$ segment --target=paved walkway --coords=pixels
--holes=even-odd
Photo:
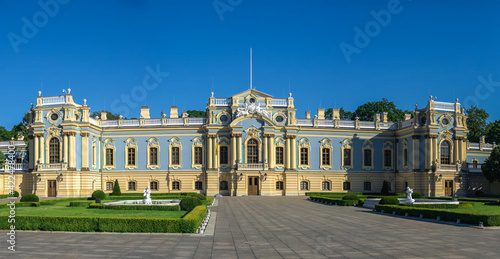
[[[217,213],[215,235],[173,234],[132,234],[35,232],[25,231],[17,233],[17,241],[16,252],[7,251],[7,242],[1,241],[0,258],[51,258],[55,257],[72,258],[244,258],[324,258],[329,257],[370,258],[498,258],[500,231],[433,223],[377,214],[363,208],[334,206],[329,206],[307,201],[305,197],[224,197],[219,200],[217,207],[211,209]],[[6,231],[1,231],[4,236],[1,240],[6,240]]]

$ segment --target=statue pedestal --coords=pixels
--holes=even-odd
[[[406,199],[406,203],[412,204],[416,201],[414,199]]]
[[[143,200],[143,204],[150,205],[152,204],[152,202],[151,198],[146,198]]]

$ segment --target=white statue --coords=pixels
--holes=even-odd
[[[152,204],[152,201],[150,197],[151,191],[149,186],[145,189],[144,190],[144,195],[145,197],[143,201],[143,204],[150,205]]]
[[[406,200],[410,203],[416,202],[414,201],[416,200],[412,199],[412,195],[413,191],[410,187],[407,187],[406,190]]]
[[[247,104],[249,103],[245,103],[245,106],[237,109],[237,112],[236,117],[238,117],[251,114],[258,114],[262,116],[269,117],[269,113],[267,112],[265,108],[258,106],[257,105],[253,103],[249,105]]]

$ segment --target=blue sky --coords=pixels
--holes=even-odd
[[[455,98],[469,105],[476,104],[490,113],[490,121],[500,119],[499,99],[500,93],[500,28],[500,1],[263,1],[236,0],[196,1],[68,1],[42,0],[49,7],[40,6],[37,1],[0,1],[0,81],[2,85],[3,111],[0,116],[0,124],[10,129],[36,101],[37,91],[42,90],[42,96],[58,95],[70,84],[75,102],[82,104],[85,97],[92,111],[109,110],[131,117],[139,117],[139,106],[149,105],[152,117],[160,117],[160,111],[168,112],[170,106],[175,105],[181,110],[204,110],[210,93],[214,91],[216,97],[228,97],[249,88],[249,48],[253,47],[253,82],[256,89],[279,98],[288,96],[289,88],[293,95],[300,119],[308,109],[315,115],[317,107],[354,109],[363,103],[388,98],[400,108],[412,110],[416,102],[421,107],[425,106],[430,94],[438,97],[438,101],[454,102]],[[358,49],[347,56],[341,49],[342,42]],[[356,27],[368,36],[369,42],[354,41],[358,33]],[[158,69],[160,74],[155,81],[148,70]],[[146,89],[142,80],[149,75],[148,84],[157,84]],[[125,102],[122,96],[129,96],[131,101]]]

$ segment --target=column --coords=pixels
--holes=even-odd
[[[425,169],[430,169],[431,167],[432,148],[430,142],[431,144],[431,140],[429,135],[426,135],[424,136],[425,140]]]
[[[44,148],[45,147],[44,142],[44,136],[42,132],[39,136],[39,159],[41,163],[48,163],[48,161],[45,161]]]
[[[269,138],[268,134],[264,134],[263,141],[264,142],[263,145],[263,157],[262,162],[264,162],[265,164],[266,160],[267,160],[269,164],[268,153],[268,136]]]
[[[437,139],[437,135],[433,135],[432,137],[433,147],[433,161],[435,164],[437,160],[439,163],[438,158],[438,152]]]
[[[418,135],[414,135],[413,137],[412,135],[413,141],[413,170],[419,171],[419,140],[420,136]]]
[[[237,136],[237,159],[235,160],[240,161],[240,159],[243,164],[244,160],[242,158],[242,136],[243,135],[239,134]]]
[[[69,154],[69,163],[68,168],[70,168],[75,169],[76,165],[76,157],[75,138],[76,134],[75,132],[71,132],[69,136],[70,147]]]
[[[89,170],[89,161],[88,156],[89,152],[88,147],[88,141],[89,133],[81,133],[82,139],[82,143],[81,147],[82,149],[81,153],[82,153],[81,157],[82,161],[82,170]]]
[[[40,145],[39,140],[39,136],[36,134],[33,135],[34,139],[34,168],[37,168],[37,164],[39,159],[39,147]]]
[[[289,136],[286,136],[286,154],[285,159],[286,163],[285,167],[286,169],[290,169],[291,159],[290,149],[291,143],[290,143],[291,141]]]
[[[63,154],[62,159],[64,163],[69,163],[69,159],[68,152],[69,150],[68,145],[69,147],[68,133],[63,133],[63,142],[64,150]]]
[[[231,134],[231,146],[232,144],[231,153],[231,168],[235,168],[236,167],[236,163],[237,155],[236,156],[237,151],[236,136],[235,134]]]
[[[269,168],[270,168],[274,169],[275,165],[275,153],[276,153],[274,145],[274,136],[272,133],[269,137]]]
[[[207,164],[207,169],[211,170],[213,167],[212,161],[213,163],[212,156],[213,158],[212,149],[212,137],[211,135],[207,135],[207,146],[208,144],[207,151],[207,160],[206,158]]]
[[[213,168],[218,168],[218,150],[217,150],[218,148],[216,144],[216,138],[215,134],[212,138],[212,155],[213,153],[212,160]]]
[[[292,157],[291,162],[291,168],[292,170],[296,170],[297,168],[297,164],[296,160],[297,156],[297,143],[296,136],[292,136],[292,140],[291,153]],[[310,153],[309,156],[311,155]]]
[[[459,159],[459,153],[458,155],[459,150],[458,145],[458,136],[455,136],[454,139],[454,147],[453,164],[456,164],[458,159]]]

